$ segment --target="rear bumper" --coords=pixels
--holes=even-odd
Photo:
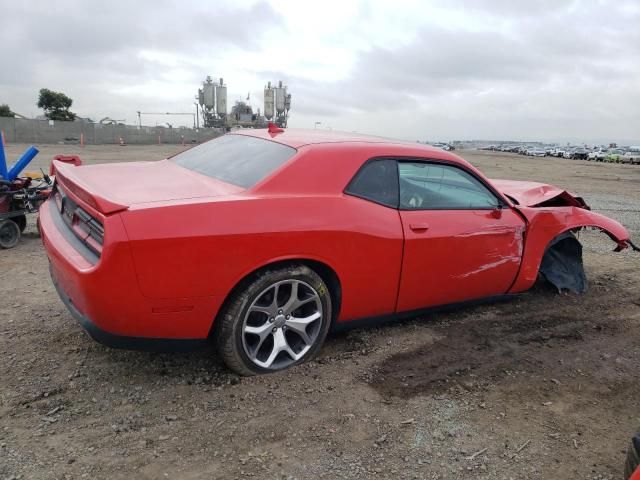
[[[109,347],[121,349],[145,351],[160,352],[192,351],[204,348],[207,344],[206,339],[173,339],[142,337],[136,337],[112,334],[98,327],[92,320],[77,309],[68,295],[64,292],[51,269],[50,270],[52,281],[60,298],[72,315],[95,341]]]
[[[212,327],[212,323],[223,299],[215,296],[203,297],[151,298],[143,295],[139,287],[128,238],[118,214],[105,217],[105,242],[100,257],[90,258],[68,230],[67,225],[58,221],[60,215],[51,199],[40,208],[39,221],[43,243],[50,263],[51,276],[62,299],[73,314],[98,342],[123,348],[145,348],[145,343],[170,344],[174,341],[188,345],[206,341]],[[156,269],[164,268],[161,262],[157,262]]]

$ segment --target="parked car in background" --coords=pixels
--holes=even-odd
[[[606,153],[606,150],[592,150],[594,151],[589,152],[587,156],[587,160],[592,161],[601,161],[603,160]]]
[[[559,188],[531,181],[490,180],[464,159],[438,148],[348,133],[272,128],[262,130],[243,129],[206,142],[162,161],[105,164],[76,167],[54,162],[56,177],[53,192],[40,210],[39,224],[54,286],[71,313],[97,341],[119,348],[191,348],[211,340],[230,369],[245,375],[275,372],[308,360],[317,353],[331,328],[361,319],[410,317],[427,308],[529,290],[541,274],[557,287],[583,292],[586,288],[580,245],[573,233],[588,225],[607,233],[620,250],[630,245],[628,232],[619,222],[589,210],[583,199]]]
[[[640,164],[640,152],[634,151],[630,151],[625,153],[620,158],[621,163],[636,164]]]
[[[531,151],[531,156],[540,157],[544,157],[546,156],[546,152],[545,149],[541,148],[533,148]]]
[[[436,148],[441,148],[442,150],[449,151],[451,150],[451,146],[449,144],[443,143],[435,143],[431,145]]]
[[[618,163],[619,163],[621,159],[624,154],[624,151],[620,149],[612,149],[605,155],[604,160],[605,162]]]
[[[586,160],[588,156],[589,151],[583,148],[577,148],[577,149],[573,151],[571,158],[574,159],[582,160]]]

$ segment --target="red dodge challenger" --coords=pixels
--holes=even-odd
[[[269,128],[230,133],[162,161],[78,166],[55,163],[56,179],[53,194],[40,211],[40,225],[54,283],[64,303],[95,340],[118,348],[189,348],[211,339],[230,368],[244,375],[272,372],[303,362],[318,352],[330,328],[362,319],[393,318],[413,315],[425,309],[528,290],[540,273],[558,287],[581,292],[586,288],[580,245],[573,233],[584,227],[595,227],[608,234],[620,250],[632,244],[624,226],[589,209],[582,199],[553,186],[529,182],[490,180],[465,160],[437,148],[353,134]]]

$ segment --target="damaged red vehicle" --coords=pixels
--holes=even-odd
[[[560,288],[585,289],[580,245],[572,233],[584,227],[595,227],[606,233],[621,250],[629,245],[629,234],[620,223],[589,210],[583,200],[553,186],[529,182],[489,180],[465,160],[441,149],[352,134],[274,129],[230,133],[162,161],[79,166],[56,164],[56,183],[53,194],[40,211],[40,224],[54,282],[63,301],[95,340],[109,345],[127,348],[188,348],[212,339],[228,366],[243,375],[276,371],[307,360],[317,352],[331,328],[364,319],[405,317],[430,308],[528,290],[541,272]]]

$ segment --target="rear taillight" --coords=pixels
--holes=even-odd
[[[91,251],[100,256],[104,240],[104,229],[102,223],[77,204],[59,188],[54,188],[53,194],[54,200],[64,222],[71,230]]]
[[[104,239],[104,232],[103,225],[80,207],[76,207],[73,213],[72,224],[72,228],[91,250],[95,253],[99,255],[101,252]]]

